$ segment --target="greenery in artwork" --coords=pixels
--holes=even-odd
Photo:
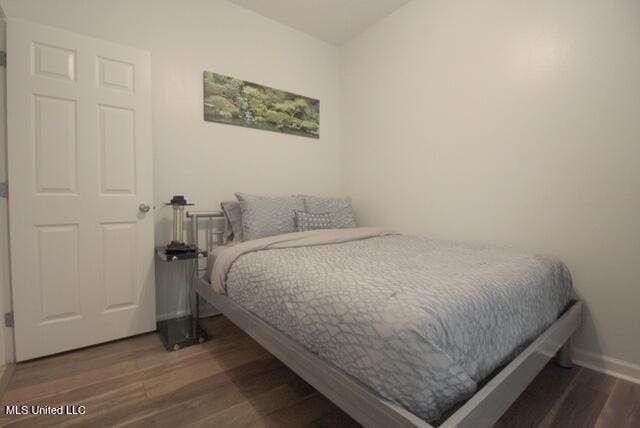
[[[274,131],[316,138],[319,138],[319,100],[314,99],[211,72],[204,71],[204,120]]]

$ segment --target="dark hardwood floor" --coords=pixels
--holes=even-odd
[[[191,426],[214,427],[243,426],[276,427],[349,427],[357,424],[221,315],[203,321],[213,338],[210,342],[171,353],[165,351],[158,336],[153,333],[18,364],[2,399],[2,406],[10,404],[43,405],[86,405],[86,414],[81,416],[9,416],[0,411],[0,425],[36,427],[58,425],[99,426],[127,425],[132,426]],[[620,380],[583,368],[561,369],[550,363],[498,423],[497,427],[640,427],[640,385]]]

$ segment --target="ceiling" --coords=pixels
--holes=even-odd
[[[341,45],[348,41],[365,29],[410,1],[411,0],[268,0],[228,0],[233,3],[284,24],[336,45]]]

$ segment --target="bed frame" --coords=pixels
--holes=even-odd
[[[206,267],[198,266],[193,285],[195,292],[195,317],[199,315],[199,299],[203,298],[221,312],[240,328],[317,390],[365,427],[414,427],[429,428],[433,426],[401,407],[375,394],[366,386],[320,358],[256,316],[244,309],[224,295],[217,294],[200,273],[206,271]],[[462,427],[492,427],[502,415],[549,361],[556,355],[559,366],[571,368],[570,339],[581,323],[582,301],[574,301],[559,318],[530,345],[482,386],[475,394],[438,426],[443,428]],[[222,212],[188,212],[187,216],[191,219],[192,239],[198,245],[199,226],[206,220],[206,249],[210,251],[221,242],[222,228]]]

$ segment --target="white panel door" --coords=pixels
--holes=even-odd
[[[140,204],[152,205],[150,78],[150,60],[147,52],[19,20],[9,20],[7,29],[8,165],[12,283],[15,324],[16,357],[19,361],[154,330],[155,316],[153,221],[152,211],[144,212],[139,209]]]

